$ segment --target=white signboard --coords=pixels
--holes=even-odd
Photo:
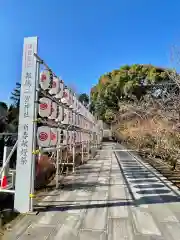
[[[18,134],[17,162],[16,167],[16,183],[14,209],[22,213],[25,213],[29,211],[30,207],[31,179],[32,166],[34,166],[33,161],[34,160],[32,152],[33,150],[34,132],[34,117],[36,86],[36,60],[33,53],[37,53],[37,41],[38,43],[37,37],[30,37],[24,39],[23,59],[22,66],[21,92],[20,101],[19,125]]]

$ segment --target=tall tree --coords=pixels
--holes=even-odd
[[[2,132],[6,129],[7,123],[7,117],[8,107],[6,103],[2,102],[0,102],[0,132]]]
[[[81,95],[80,93],[78,100],[79,98],[79,101],[85,105],[87,107],[89,104],[89,97],[86,93],[82,93]]]
[[[11,131],[17,130],[18,126],[19,114],[19,107],[13,106],[15,105],[10,105],[9,109],[8,110],[8,117],[7,115],[8,119],[8,123],[10,127],[11,125],[11,128],[15,129]]]
[[[167,72],[169,70],[149,65],[138,64],[129,65],[131,66],[126,65],[112,71],[102,75],[99,79],[98,84],[91,89],[91,96],[90,96],[93,107],[94,105],[95,113],[102,119],[106,118],[111,119],[110,115],[113,115],[113,111],[115,112],[119,110],[123,101],[141,101],[149,92],[153,93],[153,87],[159,84],[158,88],[159,90],[160,86],[165,84],[165,82],[169,82],[169,78]]]
[[[20,96],[21,84],[17,82],[16,81],[16,86],[13,91],[12,93],[11,91],[11,97],[10,97],[13,102],[13,104],[15,107],[19,107],[20,103]]]

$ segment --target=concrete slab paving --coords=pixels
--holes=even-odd
[[[6,233],[2,239],[18,240],[30,240],[34,239],[53,240],[57,240],[61,239],[66,240],[122,240],[178,240],[180,235],[180,198],[178,194],[178,190],[160,174],[147,164],[143,164],[141,159],[135,157],[127,151],[112,153],[113,148],[119,149],[123,147],[112,143],[105,143],[103,147],[103,151],[99,151],[97,158],[89,161],[85,164],[79,167],[74,175],[65,178],[65,185],[63,189],[55,190],[50,193],[38,204],[41,208],[40,213],[36,216],[26,216],[22,219],[13,227],[11,231]]]
[[[134,235],[133,232],[132,226],[128,219],[116,218],[111,218],[113,219],[109,219],[108,224],[108,240],[128,240],[132,240],[134,239],[133,236]]]

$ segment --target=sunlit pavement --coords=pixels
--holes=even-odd
[[[164,239],[169,240],[178,240],[180,236],[180,199],[178,196],[178,190],[168,181],[147,164],[142,163],[140,159],[125,151],[113,153],[112,149],[120,148],[120,146],[112,143],[106,143],[103,147],[103,151],[99,151],[98,156],[93,160],[89,160],[88,163],[78,168],[75,174],[66,178],[64,188],[60,190],[53,190],[38,206],[40,211],[38,215],[29,215],[25,217],[14,226],[12,230],[5,235],[3,239],[18,239],[23,240],[36,239],[60,240],[58,239],[69,240],[94,240],[98,239],[103,240],[160,240]]]

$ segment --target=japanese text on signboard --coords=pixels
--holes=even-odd
[[[33,51],[33,45],[31,44],[27,44],[25,47],[25,67],[27,71],[25,71],[24,76],[23,86],[24,92],[24,118],[30,117],[29,116],[29,112],[31,101],[31,95],[33,86],[32,81],[32,76],[31,67],[33,67],[33,58],[34,60]]]
[[[31,68],[33,65],[33,45],[31,44],[27,44],[25,48],[26,53],[25,54],[25,68]]]
[[[21,140],[21,144],[20,142],[21,147],[20,154],[20,160],[21,164],[25,165],[27,163],[28,151],[28,124],[24,124],[23,127],[22,135]]]

